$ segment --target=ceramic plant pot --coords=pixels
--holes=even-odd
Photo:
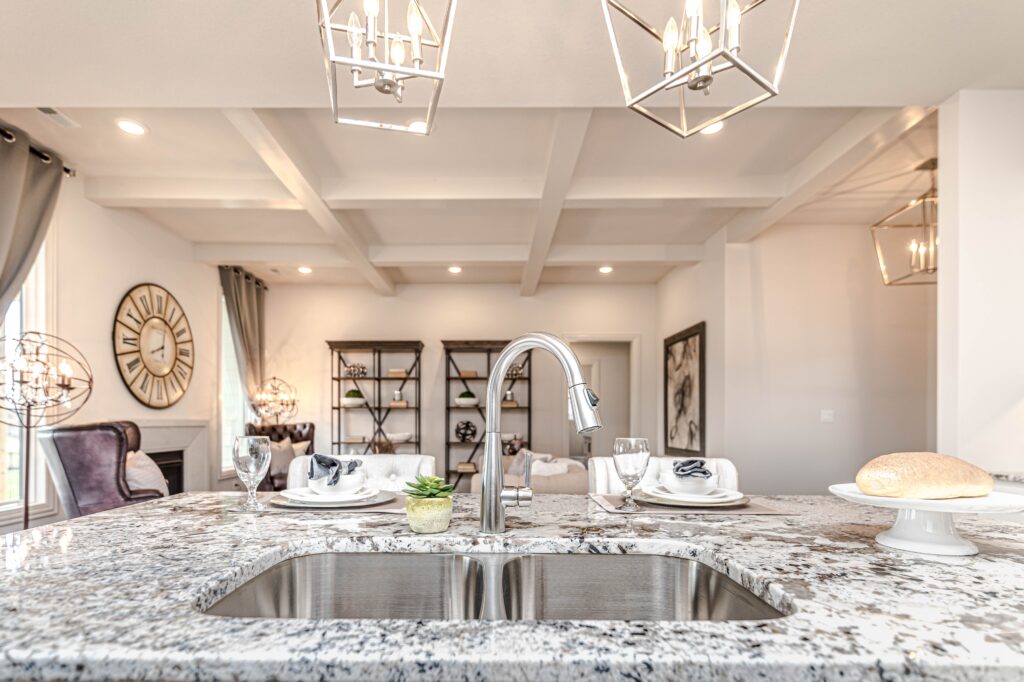
[[[406,502],[407,516],[410,528],[413,532],[427,534],[443,532],[449,528],[453,507],[451,497],[441,498],[421,498],[407,497]]]

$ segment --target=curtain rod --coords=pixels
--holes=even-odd
[[[34,146],[30,140],[29,152],[45,163],[50,163],[54,160],[50,154]],[[17,137],[12,131],[0,126],[0,138],[9,143],[15,142]],[[63,171],[67,177],[75,177],[77,174],[75,170],[63,165]]]

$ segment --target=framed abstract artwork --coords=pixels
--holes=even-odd
[[[666,339],[664,343],[664,400],[665,448],[668,453],[704,456],[706,435],[705,420],[705,323],[701,322]]]

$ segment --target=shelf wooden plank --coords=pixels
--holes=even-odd
[[[420,341],[327,341],[327,345],[331,350],[340,351],[356,351],[371,352],[377,350],[384,352],[409,352],[422,351],[424,344]]]

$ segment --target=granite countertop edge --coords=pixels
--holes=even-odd
[[[878,679],[883,673],[921,680],[1024,679],[1024,546],[1017,523],[965,516],[960,527],[983,548],[979,557],[940,558],[900,553],[877,546],[871,538],[891,520],[891,512],[852,505],[827,496],[759,498],[793,516],[624,516],[605,513],[583,496],[539,496],[534,509],[514,512],[507,536],[476,535],[476,497],[456,496],[456,517],[449,533],[421,537],[408,532],[403,515],[306,513],[248,517],[226,511],[238,501],[234,494],[192,493],[5,537],[6,578],[0,585],[0,678],[7,679],[292,679],[446,679],[455,678],[564,679],[829,679]],[[574,621],[506,622],[267,620],[208,617],[200,610],[283,558],[326,551],[502,551],[663,554],[695,559],[722,571],[790,616],[775,620],[738,622]]]

